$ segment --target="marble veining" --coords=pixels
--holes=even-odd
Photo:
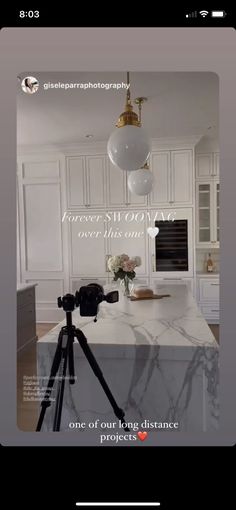
[[[110,387],[119,405],[124,408],[127,421],[139,421],[145,419],[165,422],[170,421],[178,421],[180,431],[204,431],[218,428],[219,410],[219,389],[218,346],[207,324],[190,293],[185,285],[168,286],[158,287],[158,293],[169,293],[171,297],[160,300],[132,302],[122,296],[118,303],[111,305],[104,302],[100,306],[97,323],[93,323],[93,318],[80,317],[79,309],[73,312],[73,323],[82,329]],[[69,422],[74,421],[94,421],[98,416],[107,421],[115,419],[113,411],[76,340],[74,346],[76,382],[73,386],[66,383],[61,430],[69,431]],[[49,374],[59,332],[63,322],[38,341],[38,373],[45,376]],[[44,430],[52,430],[53,404],[46,414]]]

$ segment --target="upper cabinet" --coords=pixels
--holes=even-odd
[[[199,247],[218,248],[220,239],[219,232],[219,181],[215,180],[203,181],[198,181],[196,185],[196,203],[197,207],[196,211],[197,215],[196,219],[197,225],[197,244]]]
[[[219,153],[214,152],[216,153],[211,152],[213,153],[197,153],[196,156],[196,177],[197,179],[206,180],[204,179],[209,180],[209,178],[219,178]]]
[[[107,190],[107,204],[112,207],[126,207],[130,205],[139,206],[147,206],[147,196],[138,196],[131,193],[128,188],[128,180],[129,172],[126,172],[120,169],[111,163],[108,158],[108,167]]]
[[[219,153],[215,152],[207,153],[196,153],[196,223],[197,227],[196,231],[197,235],[197,246],[204,248],[218,248],[220,240],[219,237],[219,194],[220,190],[219,179]]]
[[[154,175],[154,181],[153,190],[150,196],[150,205],[159,206],[164,206],[168,207],[173,206],[178,206],[193,205],[193,171],[192,150],[174,150],[172,151],[167,151],[153,152],[151,156],[151,169]]]
[[[106,166],[107,158],[103,155],[91,155],[87,156],[72,156],[67,158],[67,203],[69,208],[90,208],[88,207],[103,208],[106,204]]]
[[[193,205],[193,168],[192,149],[174,150],[168,150],[152,151],[150,159],[150,169],[154,175],[153,192],[148,196],[138,196],[129,192],[128,183],[129,172],[123,171],[112,164],[106,154],[76,155],[67,155],[66,160],[67,186],[67,207],[73,209],[82,208],[102,208],[107,207],[111,208],[142,207],[182,207]]]

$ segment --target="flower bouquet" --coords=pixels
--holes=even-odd
[[[130,258],[127,254],[122,254],[117,256],[113,256],[108,259],[108,269],[114,273],[114,281],[120,279],[124,287],[124,295],[130,295],[130,283],[136,275],[135,268],[141,265],[141,258],[137,256]]]

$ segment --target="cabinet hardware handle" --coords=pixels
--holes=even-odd
[[[169,201],[170,204],[173,204],[175,202],[173,201]]]
[[[219,312],[219,310],[214,309],[212,310],[210,311],[212,312]]]
[[[173,280],[177,281],[181,281],[183,279],[181,278],[165,278],[164,276],[163,280],[168,280],[173,281]]]
[[[211,286],[219,286],[219,283],[211,283]]]

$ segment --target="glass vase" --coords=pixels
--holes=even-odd
[[[130,296],[134,286],[131,279],[127,276],[125,276],[121,281],[120,283],[122,288],[123,294],[123,295],[128,297]]]

